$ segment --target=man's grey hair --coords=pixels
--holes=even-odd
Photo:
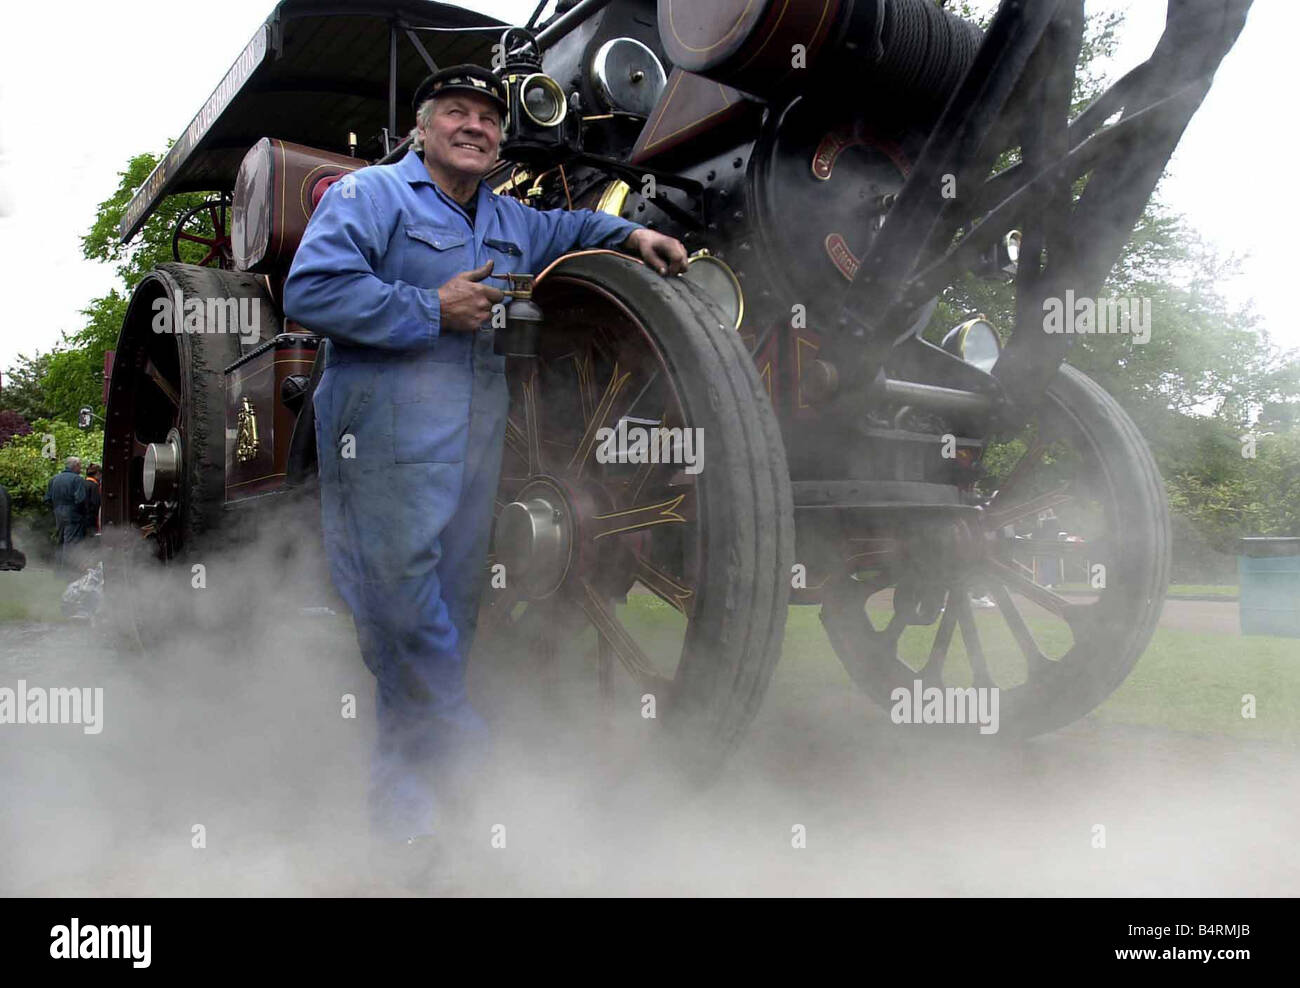
[[[417,126],[410,131],[411,148],[422,155],[424,147],[418,130],[422,127],[427,129],[432,120],[436,101],[436,97],[432,97],[423,101],[417,109],[416,116]]]
[[[69,456],[65,462],[65,468],[70,470],[79,471],[81,466],[81,461],[79,457],[75,456]]]

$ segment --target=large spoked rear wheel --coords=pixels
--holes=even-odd
[[[1092,710],[1119,686],[1142,654],[1159,618],[1168,581],[1169,529],[1167,501],[1158,469],[1134,424],[1113,399],[1082,373],[1064,365],[1048,390],[1035,427],[1028,434],[995,449],[1015,460],[997,473],[1002,480],[977,509],[941,524],[863,534],[845,542],[846,570],[824,597],[822,620],[833,645],[855,682],[898,722],[933,730],[975,731],[974,724],[915,723],[917,689],[969,687],[998,687],[999,736],[1026,737],[1067,725]]]
[[[210,323],[214,309],[208,300],[249,299],[259,310],[269,337],[275,335],[274,309],[261,281],[254,276],[185,264],[163,264],[146,276],[133,294],[119,339],[110,386],[104,453],[105,522],[113,528],[113,550],[105,564],[108,615],[130,643],[150,653],[169,639],[203,624],[238,627],[218,614],[211,600],[222,593],[197,592],[196,586],[235,584],[207,573],[197,582],[191,568],[198,561],[208,569],[227,525],[223,514],[226,452],[224,369],[253,344],[241,345],[240,329],[251,335],[251,327]],[[156,332],[155,321],[162,300],[176,316],[172,332]],[[201,302],[188,325],[182,322],[186,300]]]
[[[793,556],[793,522],[790,486],[779,430],[767,394],[741,341],[712,305],[681,279],[665,279],[632,259],[608,252],[589,252],[565,259],[538,282],[535,296],[547,317],[538,359],[511,361],[511,403],[493,543],[493,562],[506,566],[507,589],[488,591],[483,631],[522,643],[534,658],[558,651],[585,655],[607,701],[617,697],[621,682],[630,717],[653,695],[659,727],[700,771],[715,767],[756,713],[781,650]],[[626,430],[627,441],[609,442],[604,429]]]

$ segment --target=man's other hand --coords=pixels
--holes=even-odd
[[[438,289],[441,314],[441,327],[442,331],[475,332],[490,320],[493,305],[505,298],[503,291],[484,283],[494,267],[494,261],[489,260],[486,264],[475,270],[460,273]]]
[[[651,230],[642,228],[635,231],[624,241],[623,247],[638,254],[645,263],[662,275],[675,275],[683,273],[686,269],[687,251],[683,244],[677,239]]]

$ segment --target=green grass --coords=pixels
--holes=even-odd
[[[1167,728],[1171,730],[1286,743],[1300,743],[1300,641],[1288,638],[1207,633],[1160,628],[1126,682],[1093,713],[1099,721]],[[775,675],[771,690],[794,702],[854,687],[827,640],[816,607],[790,607],[783,656]],[[680,644],[682,619],[676,612],[652,596],[633,594],[619,615],[663,671],[671,671],[674,651]],[[1004,687],[1023,677],[1024,663],[997,611],[976,611],[974,617],[996,681]],[[1060,655],[1070,646],[1069,632],[1052,620],[1025,615],[1032,634],[1049,655]],[[928,652],[935,628],[908,628],[902,639],[904,659],[917,666]],[[952,685],[969,684],[970,676],[959,633],[954,638],[946,671]],[[1242,717],[1243,695],[1255,696],[1255,718]],[[883,624],[889,613],[871,611],[876,626]]]
[[[1207,633],[1160,628],[1127,681],[1093,714],[1098,720],[1252,739],[1300,743],[1300,641],[1285,638]],[[787,701],[800,702],[855,688],[825,636],[816,607],[790,607],[783,654],[771,687]],[[618,615],[662,672],[671,674],[680,648],[684,619],[673,609],[649,594],[632,594]],[[61,621],[60,598],[67,581],[48,569],[30,567],[20,573],[0,573],[0,621]],[[1023,677],[1024,662],[998,612],[977,610],[973,615],[996,682],[1007,687]],[[1050,656],[1062,654],[1070,645],[1069,633],[1055,621],[1026,614],[1027,623],[1039,644]],[[908,628],[901,640],[905,661],[918,666],[928,652],[935,628]],[[968,684],[970,675],[959,633],[954,638],[947,670],[952,685]],[[1256,718],[1244,719],[1241,715],[1244,694],[1256,697]],[[877,627],[888,618],[888,612],[870,611]]]
[[[16,572],[0,572],[0,622],[11,621],[27,621],[50,622],[63,620],[61,609],[61,597],[71,577],[63,577],[44,567],[29,564],[26,569]]]
[[[1127,680],[1096,713],[1102,720],[1162,726],[1177,730],[1274,741],[1300,742],[1300,640],[1278,637],[1213,634],[1171,629],[1157,629],[1152,642]],[[1243,695],[1255,696],[1256,718],[1246,719],[1242,717]]]
[[[1171,585],[1169,589],[1169,595],[1222,596],[1232,598],[1237,597],[1240,592],[1240,587],[1236,585],[1205,585],[1187,584],[1185,585]]]
[[[1205,596],[1231,598],[1239,597],[1240,587],[1236,585],[1175,584],[1169,587],[1168,594],[1173,597],[1182,596]],[[1074,582],[1060,585],[1059,589],[1070,591],[1085,591],[1090,589],[1086,584]]]

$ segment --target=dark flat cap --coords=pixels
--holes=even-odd
[[[442,69],[426,77],[417,88],[413,100],[413,107],[417,110],[422,103],[428,99],[448,91],[464,91],[477,93],[493,100],[504,118],[508,110],[505,86],[493,72],[474,64],[463,64]]]

